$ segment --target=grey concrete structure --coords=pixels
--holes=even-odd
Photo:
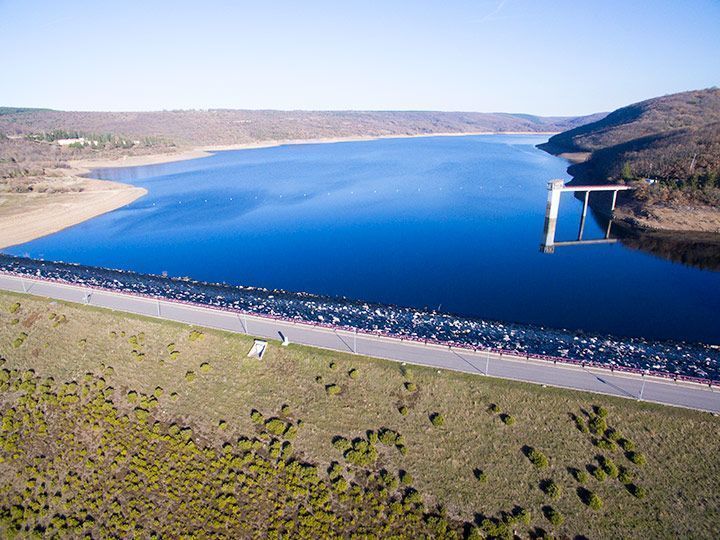
[[[278,340],[284,336],[290,343],[294,343],[443,369],[604,394],[720,413],[720,388],[686,382],[680,382],[649,376],[642,376],[601,369],[548,362],[520,357],[410,342],[397,338],[382,337],[345,330],[338,330],[301,323],[295,323],[201,306],[89,288],[80,286],[0,274],[0,288],[6,290],[148,316]]]
[[[606,243],[616,243],[616,239],[610,238],[612,219],[608,224],[604,239],[582,240],[589,202],[590,192],[612,192],[611,206],[610,210],[611,214],[615,209],[618,191],[634,189],[629,186],[611,184],[607,185],[594,185],[566,186],[563,180],[553,180],[548,183],[548,199],[546,209],[543,239],[540,250],[546,253],[554,253],[556,247],[574,245]],[[555,242],[555,234],[560,202],[560,197],[562,192],[584,192],[584,201],[577,241]]]

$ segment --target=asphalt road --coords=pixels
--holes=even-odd
[[[256,316],[237,314],[202,306],[186,305],[113,292],[95,290],[80,286],[41,281],[0,274],[0,289],[90,305],[212,328],[232,331],[270,339],[288,338],[289,342],[444,369],[605,394],[713,412],[720,413],[720,389],[693,383],[677,382],[654,377],[614,372],[602,369],[550,363],[542,361],[433,345],[425,345],[393,338],[379,337],[270,319]]]

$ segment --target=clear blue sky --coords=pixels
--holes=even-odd
[[[0,0],[0,105],[48,107],[70,110],[152,110],[189,108],[366,109],[506,111],[551,115],[572,115],[608,110],[639,100],[677,91],[720,85],[720,0],[629,0],[315,1],[160,1]]]

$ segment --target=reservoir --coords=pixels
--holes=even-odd
[[[315,293],[440,311],[485,319],[630,336],[720,343],[720,272],[674,262],[638,247],[637,242],[563,247],[548,255],[540,251],[549,179],[568,179],[567,162],[534,148],[546,137],[515,135],[482,136],[432,137],[285,146],[220,152],[205,158],[150,166],[96,170],[92,176],[124,182],[146,188],[149,193],[132,204],[60,232],[4,251],[10,254],[218,282]],[[556,235],[558,241],[576,238],[583,203],[563,194]],[[590,213],[584,226],[583,239],[604,238],[608,223]]]

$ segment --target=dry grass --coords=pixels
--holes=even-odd
[[[580,534],[592,537],[691,537],[716,538],[720,533],[720,421],[709,414],[569,391],[416,367],[404,368],[396,363],[293,345],[286,348],[272,342],[263,361],[244,357],[253,341],[248,337],[204,329],[201,339],[191,339],[191,327],[86,307],[67,305],[27,296],[0,293],[0,352],[7,360],[7,367],[32,368],[39,374],[67,382],[107,364],[115,369],[108,382],[122,392],[134,390],[150,394],[159,385],[170,398],[159,401],[162,415],[189,423],[200,436],[211,442],[254,432],[249,412],[255,408],[268,417],[279,413],[283,403],[289,405],[291,418],[304,420],[293,445],[306,459],[324,464],[343,458],[330,442],[336,434],[350,438],[387,426],[405,437],[408,454],[383,450],[378,466],[409,471],[421,493],[446,506],[449,514],[470,520],[478,516],[493,516],[519,505],[533,512],[532,525],[566,536]],[[600,511],[591,511],[577,496],[578,485],[568,469],[584,469],[604,453],[577,429],[569,414],[589,413],[596,404],[609,410],[608,423],[633,441],[649,460],[645,466],[635,466],[619,452],[603,452],[634,474],[634,481],[649,492],[643,501],[632,496],[618,480],[588,480],[586,487],[599,495],[604,504]],[[541,450],[551,460],[548,469],[535,469],[522,451],[527,446]],[[551,505],[565,514],[565,524],[555,529],[541,514],[544,505]],[[540,490],[541,481],[553,478],[564,490],[556,502]],[[433,427],[428,416],[438,411],[445,419],[444,426]],[[343,391],[337,396],[328,395],[324,386],[337,383]],[[517,420],[511,427],[502,423],[501,414],[510,414]],[[481,483],[474,477],[475,468],[487,474],[487,482]],[[23,331],[29,335],[17,349],[12,343]],[[198,376],[190,383],[184,377],[189,370]],[[136,347],[129,338],[145,333]],[[418,387],[413,393],[404,386],[409,380]],[[15,314],[8,311],[15,302],[22,304]],[[410,411],[405,417],[397,410],[404,404]],[[351,368],[359,370],[356,379],[347,375]],[[228,424],[223,431],[216,429],[221,420]],[[501,412],[487,411],[494,402]],[[132,350],[145,354],[138,360]]]

